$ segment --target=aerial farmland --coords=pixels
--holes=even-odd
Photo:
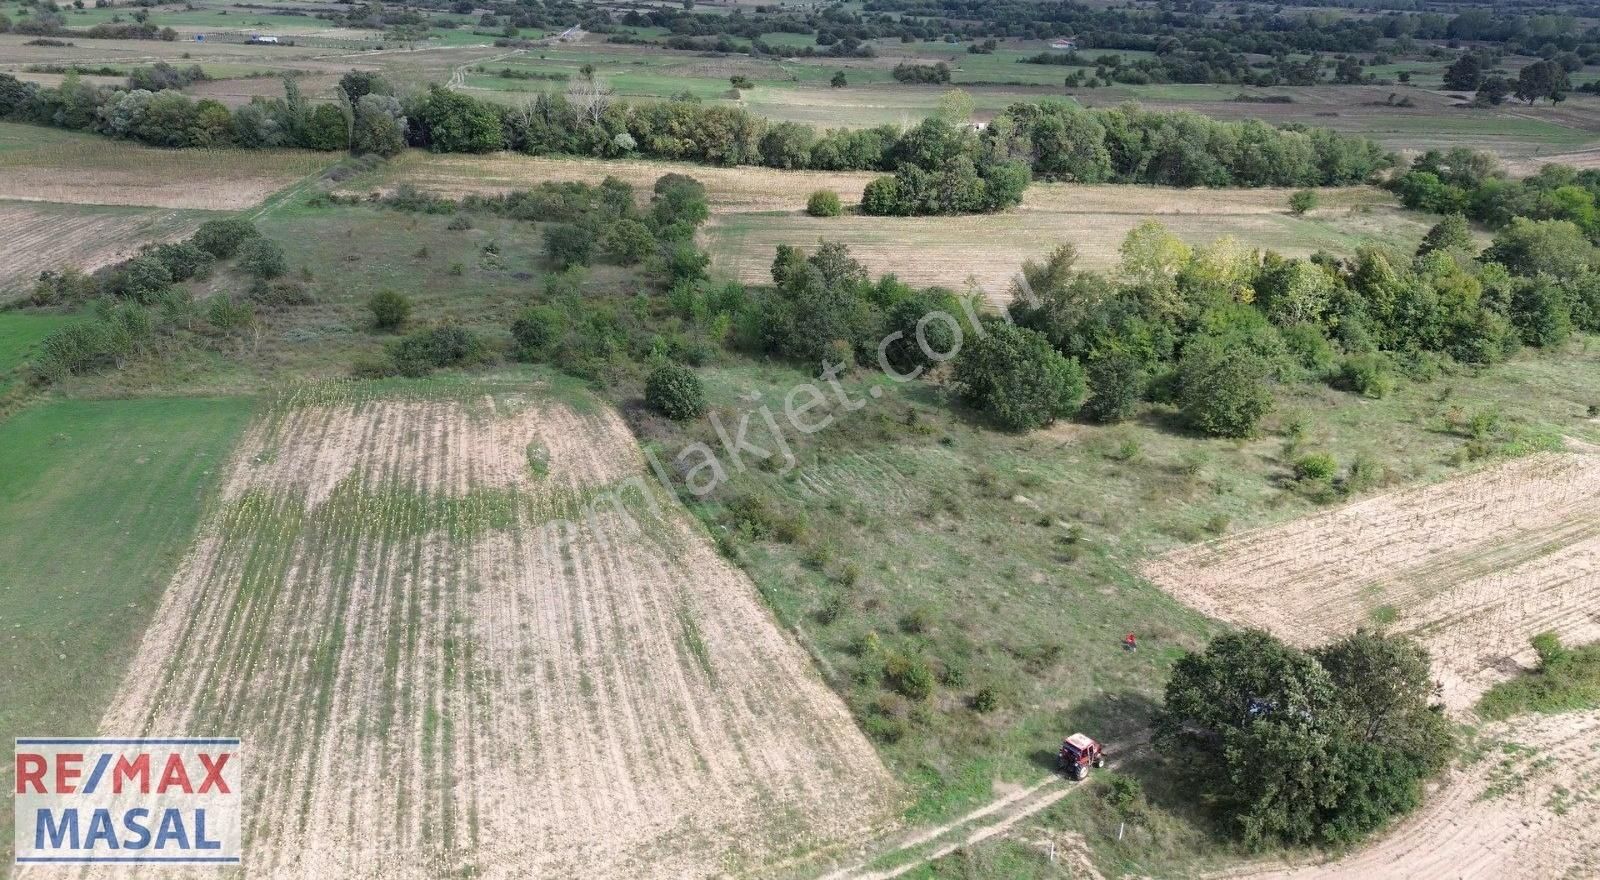
[[[1600,25],[1582,5],[1385,7],[901,0],[814,4],[576,0],[386,4],[14,0],[0,7],[0,705],[5,869],[15,877],[752,878],[1581,877],[1595,875],[1600,675]]]

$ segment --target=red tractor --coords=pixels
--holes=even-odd
[[[1090,767],[1103,767],[1105,762],[1104,753],[1100,744],[1082,733],[1074,733],[1063,741],[1058,753],[1057,770],[1065,770],[1075,781],[1081,781],[1087,777]]]

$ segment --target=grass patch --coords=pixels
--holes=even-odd
[[[1563,645],[1552,632],[1533,637],[1533,644],[1541,659],[1537,667],[1510,680],[1496,684],[1479,700],[1478,711],[1484,717],[1497,720],[1528,712],[1553,713],[1593,709],[1600,705],[1600,642],[1572,648]]]
[[[0,424],[0,461],[29,465],[0,468],[0,630],[0,741],[31,734],[92,735],[108,698],[187,546],[220,476],[227,454],[254,406],[249,398],[54,402],[32,407]],[[0,806],[0,824],[10,825],[10,799]],[[0,766],[0,785],[10,786],[12,766]],[[10,846],[9,836],[0,847],[0,858]]]

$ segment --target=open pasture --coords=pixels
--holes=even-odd
[[[1529,637],[1553,630],[1567,643],[1580,644],[1600,638],[1600,454],[1543,453],[1435,485],[1385,495],[1279,526],[1252,531],[1168,554],[1145,566],[1145,575],[1185,604],[1234,625],[1262,627],[1299,646],[1322,644],[1361,626],[1380,625],[1415,636],[1430,651],[1446,707],[1464,714],[1491,685],[1534,663]]]
[[[587,398],[543,398],[531,385],[436,382],[383,392],[347,383],[304,386],[283,395],[248,429],[226,470],[221,497],[168,588],[101,729],[231,731],[245,737],[256,782],[247,805],[248,869],[259,876],[698,876],[760,873],[879,830],[889,819],[896,787],[839,698],[825,686],[799,645],[771,617],[748,578],[715,553],[700,527],[643,479],[645,465],[619,416]]]
[[[270,194],[331,164],[334,155],[302,150],[166,150],[92,135],[11,123],[0,123],[0,199],[91,205],[125,205],[175,209],[240,210],[259,204]]]

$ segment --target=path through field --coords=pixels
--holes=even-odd
[[[1572,644],[1600,639],[1600,455],[1573,452],[1535,455],[1436,485],[1385,495],[1280,526],[1249,532],[1168,554],[1147,566],[1146,575],[1184,603],[1235,625],[1263,627],[1298,645],[1317,645],[1362,626],[1386,621],[1391,630],[1413,634],[1430,650],[1446,706],[1457,713],[1467,710],[1487,688],[1535,661],[1528,638],[1550,629]]]
[[[646,481],[635,442],[614,411],[527,396],[525,387],[399,400],[337,385],[284,397],[248,431],[229,469],[221,501],[171,584],[102,730],[125,735],[152,731],[242,735],[248,764],[246,869],[260,877],[642,877],[766,875],[876,834],[892,824],[897,789],[872,748],[801,649],[775,622],[745,576],[716,554],[696,523]]]

